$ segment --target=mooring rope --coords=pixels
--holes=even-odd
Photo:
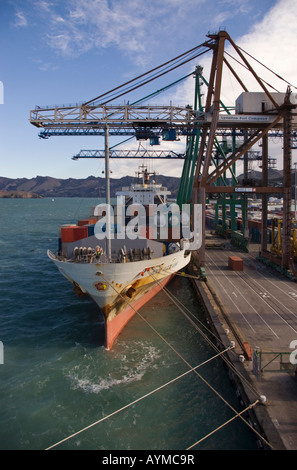
[[[142,318],[149,327],[165,342],[180,358],[193,370],[189,363],[176,351],[176,349],[171,346],[160,333],[156,331],[154,327],[139,313],[121,293],[116,290],[114,286],[104,277],[101,272],[101,275],[106,282],[114,289],[117,294],[121,296],[128,305],[134,310],[136,314]],[[232,407],[232,405],[227,402],[222,395],[220,395],[195,369],[194,371],[199,378],[218,396],[234,413],[240,417],[245,424],[259,436],[262,440],[266,442],[266,444],[270,446],[270,445],[260,433],[246,420]],[[157,280],[150,271],[150,275],[161,287],[164,291],[164,286]],[[180,310],[180,308],[176,303],[176,305]]]
[[[182,309],[183,308],[205,329],[208,331],[206,332],[210,334],[220,343],[224,346],[224,343],[211,331],[207,327],[207,326],[202,323],[186,306],[181,303],[179,299],[172,294],[166,287],[162,287],[164,291],[170,299],[176,303],[182,304],[180,308],[176,305],[179,309],[201,334],[203,335],[202,331],[198,327],[188,316]],[[258,392],[254,386],[237,370],[233,364],[228,358],[227,356],[223,356],[222,358],[232,371],[242,380],[255,395],[258,396]],[[214,343],[206,336],[204,336],[205,338],[213,349],[218,350],[218,349]],[[169,270],[162,270],[166,272]],[[232,352],[235,354],[234,349]]]
[[[50,450],[95,426],[100,423],[112,417],[139,402],[147,397],[152,395],[158,391],[173,383],[192,372],[193,372],[219,397],[235,414],[232,420],[239,417],[268,445],[270,445],[258,431],[242,417],[243,412],[238,412],[225,400],[223,396],[212,387],[197,371],[198,368],[207,363],[220,356],[224,357],[224,353],[233,349],[234,345],[232,344],[227,348],[197,366],[192,367],[170,343],[140,314],[121,293],[116,290],[115,287],[101,274],[101,276],[109,286],[113,288],[117,294],[121,296],[124,300],[134,311],[173,351],[186,363],[189,368],[189,370],[175,378],[137,399],[104,417],[96,421],[74,433],[66,437],[45,449],[46,450]],[[151,274],[150,274],[153,279],[155,277]],[[196,442],[193,446],[197,445]]]
[[[202,442],[206,439],[212,435],[216,432],[220,430],[228,424],[250,409],[256,406],[259,402],[259,400],[257,400],[252,404],[251,404],[239,413],[209,433],[186,449],[186,450],[190,450],[191,449]]]
[[[223,354],[227,351],[231,349],[231,346],[230,346],[223,351],[222,351],[216,355],[206,360],[195,367],[187,371],[173,379],[151,391],[117,410],[83,428],[59,441],[44,450],[49,450],[67,441],[89,429],[93,427],[123,411],[150,396],[182,378],[216,358]]]
[[[232,409],[235,413],[235,417],[239,417],[265,442],[268,446],[272,447],[258,431],[247,421],[241,416],[241,413],[239,413],[214,389],[196,370],[195,372],[199,377],[215,394],[221,398],[224,403]],[[172,298],[173,296],[166,288],[162,286],[156,278],[151,274],[150,274],[153,279],[160,285],[164,292],[168,295],[171,300],[177,307],[189,320],[193,324],[194,324],[197,329],[202,333],[201,331],[181,308],[176,301]],[[241,375],[234,367],[230,361],[229,364],[237,375]],[[253,391],[257,396],[259,395],[257,391],[251,387],[251,386],[246,380],[246,383]],[[226,356],[222,356],[225,361],[227,362]],[[212,347],[217,348],[212,342]],[[244,378],[242,375],[241,377],[243,380]]]

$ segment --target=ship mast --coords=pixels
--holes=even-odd
[[[106,229],[107,242],[106,251],[107,257],[111,262],[111,240],[110,236],[111,232],[110,227],[110,180],[109,157],[109,131],[108,124],[106,124],[105,129],[105,167],[106,189],[106,216],[107,220]]]

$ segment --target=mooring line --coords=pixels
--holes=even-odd
[[[234,413],[240,417],[245,424],[259,436],[262,440],[266,442],[266,444],[270,446],[270,445],[257,430],[254,429],[252,425],[241,416],[219,393],[195,370],[196,375],[224,402]],[[126,302],[145,322],[152,329],[181,359],[191,368],[190,364],[163,338],[161,334],[157,332],[143,316],[135,309],[133,307],[124,296],[117,291],[108,281],[104,276],[102,276],[105,281],[123,298]],[[164,288],[160,282],[156,279],[154,275],[150,272],[150,276],[156,281],[165,292]],[[182,309],[173,301],[180,310]]]
[[[247,407],[239,413],[209,433],[199,440],[197,441],[186,449],[186,450],[190,450],[191,449],[202,442],[206,439],[212,435],[216,432],[220,430],[228,424],[234,420],[239,417],[244,413],[255,406],[259,403],[259,400],[256,400],[255,402]],[[268,444],[266,441],[265,442]]]
[[[226,352],[232,348],[228,347],[227,349],[201,363],[195,367],[187,371],[175,378],[160,386],[126,405],[104,417],[96,421],[74,433],[59,441],[44,450],[50,450],[55,447],[65,442],[87,430],[106,420],[132,406],[144,399],[150,396],[187,375],[192,372],[206,364],[212,360],[218,357]]]
[[[203,365],[220,356],[224,357],[224,353],[233,349],[235,345],[231,343],[229,347],[195,367],[192,367],[181,355],[176,349],[171,346],[164,337],[139,313],[120,292],[117,291],[101,273],[101,277],[114,289],[117,294],[121,296],[124,300],[140,317],[165,343],[169,347],[186,363],[189,368],[189,370],[177,377],[139,398],[106,416],[85,427],[61,440],[45,449],[46,450],[50,450],[89,429],[119,413],[139,402],[145,398],[153,394],[192,372],[194,372],[236,415],[232,419],[239,417],[268,445],[271,445],[241,416],[243,412],[238,412],[198,373],[197,369]],[[151,273],[150,275],[154,280],[154,277]],[[158,284],[160,282],[156,279],[155,279]],[[181,309],[177,304],[176,306],[181,310]],[[164,288],[161,284],[161,288],[164,289]],[[191,323],[193,323],[190,318]],[[174,302],[174,300],[170,299]]]
[[[266,444],[272,448],[272,447],[260,433],[247,421],[241,415],[241,413],[239,413],[212,387],[196,370],[195,372],[198,376],[215,394],[221,398],[224,403],[235,413],[235,417],[240,417],[244,423],[260,437]],[[167,288],[166,290],[161,284],[161,287],[168,296],[184,315],[188,318],[189,318],[182,310],[180,306],[170,297],[172,297],[170,293],[166,292]],[[158,283],[160,282],[151,274],[150,274],[153,279]],[[258,396],[259,395],[257,391],[252,389],[254,393]],[[192,320],[190,318],[191,323],[193,324]],[[223,355],[223,359],[226,360],[226,359]],[[212,346],[215,347],[215,345]],[[235,370],[234,367],[233,370]]]

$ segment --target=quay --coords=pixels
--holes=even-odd
[[[252,388],[264,402],[252,409],[263,435],[273,450],[297,450],[297,380],[291,354],[297,349],[297,283],[278,273],[257,260],[258,245],[251,245],[248,253],[237,251],[234,247],[219,240],[211,240],[206,250],[206,281],[193,279],[193,285],[208,320],[209,326],[226,345],[235,340],[235,350],[229,358],[241,377],[245,377],[249,386],[243,381],[236,381],[248,405],[256,399]],[[198,273],[195,252],[189,269],[192,274]],[[242,266],[232,268],[232,259],[230,264],[230,257],[242,259]],[[291,342],[296,340],[293,350]]]

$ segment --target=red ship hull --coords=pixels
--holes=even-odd
[[[114,342],[125,326],[137,312],[144,305],[151,299],[171,280],[174,275],[171,275],[159,282],[146,293],[139,298],[131,301],[127,305],[122,311],[113,318],[108,321],[108,317],[105,321],[105,345],[108,350],[111,350]]]

